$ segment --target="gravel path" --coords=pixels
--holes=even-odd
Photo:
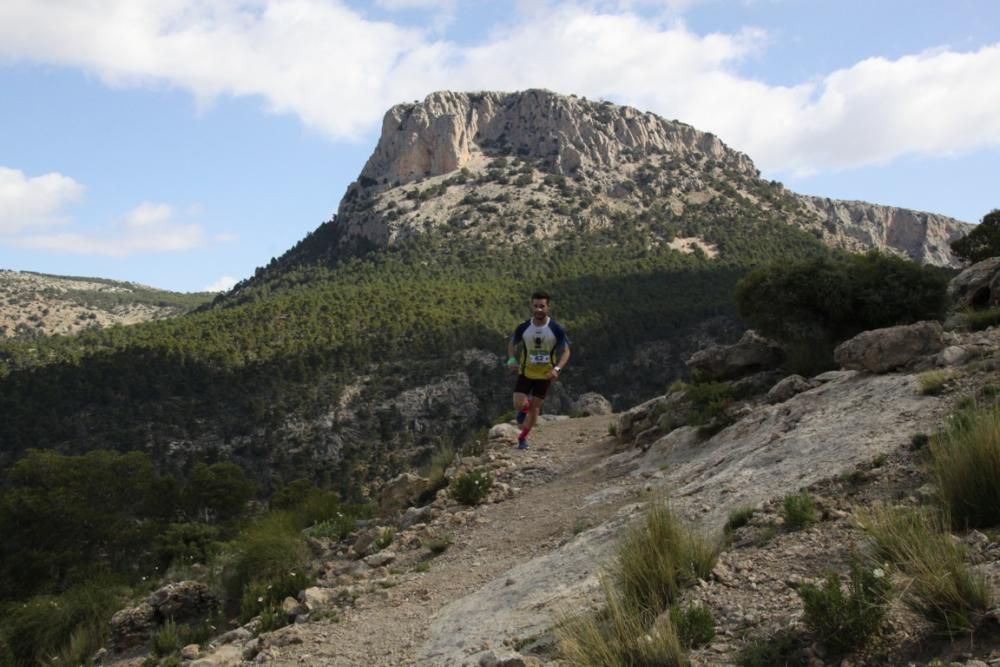
[[[309,664],[335,667],[417,665],[418,648],[430,638],[430,628],[436,613],[452,602],[478,590],[518,564],[558,547],[580,530],[601,523],[632,498],[612,493],[603,503],[586,505],[584,499],[608,483],[604,461],[615,446],[608,434],[609,415],[547,422],[533,430],[531,450],[519,451],[505,443],[491,442],[491,450],[501,459],[511,459],[514,465],[497,476],[517,490],[511,499],[471,510],[465,524],[453,527],[451,548],[431,561],[429,571],[400,574],[396,584],[357,599],[354,607],[341,613],[338,620],[292,626],[272,634],[266,663],[278,666]],[[468,647],[479,651],[490,646]]]

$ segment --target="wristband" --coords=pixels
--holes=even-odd
[[[512,356],[508,358],[507,363],[508,366],[513,366],[518,364],[517,359]]]

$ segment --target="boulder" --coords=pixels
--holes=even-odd
[[[488,432],[488,436],[490,440],[516,439],[520,430],[518,427],[508,423],[504,423],[493,426]]]
[[[310,587],[299,593],[299,600],[309,613],[327,605],[336,598],[336,593],[333,589],[321,587]]]
[[[948,294],[956,307],[977,309],[1000,306],[1000,257],[994,257],[979,262],[970,266],[950,281],[948,288]]]
[[[173,619],[179,622],[205,617],[220,606],[220,600],[211,592],[206,584],[196,581],[181,581],[168,584],[152,593],[148,599],[148,603],[153,609],[157,618],[162,621],[168,619]]]
[[[799,375],[792,375],[785,378],[772,387],[767,394],[767,402],[773,404],[782,403],[788,400],[797,394],[811,389],[814,386],[807,380]]]
[[[400,528],[404,530],[418,524],[430,522],[433,518],[433,508],[429,505],[421,508],[411,507],[407,509],[400,518],[399,524]]]
[[[188,663],[189,667],[237,667],[242,663],[243,651],[240,647],[233,645],[225,645],[215,649],[212,653]]]
[[[144,643],[151,637],[156,626],[155,612],[152,606],[146,601],[134,607],[120,610],[113,615],[110,621],[111,646],[117,653]]]
[[[393,551],[387,550],[382,550],[364,558],[364,562],[369,566],[373,568],[381,567],[390,564],[396,559],[396,555]]]
[[[582,417],[596,415],[607,415],[613,412],[611,403],[603,396],[595,392],[589,392],[580,396],[573,404],[570,413],[574,417]]]
[[[282,601],[281,608],[283,612],[290,618],[292,618],[300,614],[308,613],[308,610],[302,605],[299,602],[296,598],[289,596]]]
[[[393,512],[408,506],[415,502],[423,495],[431,489],[433,483],[427,478],[407,472],[401,474],[388,482],[382,490],[380,497],[380,504],[383,511],[387,513]]]
[[[841,368],[881,373],[904,366],[919,358],[938,353],[944,348],[943,330],[940,323],[931,321],[924,321],[913,324],[891,327],[866,331],[839,345],[834,352],[834,359]]]
[[[940,352],[937,358],[937,362],[939,366],[957,366],[966,362],[970,358],[970,353],[965,347],[954,345],[947,347]]]
[[[686,422],[691,405],[683,391],[675,391],[665,395],[651,399],[622,413],[616,425],[616,434],[620,442],[641,445],[648,442]]]
[[[533,656],[523,656],[517,652],[502,654],[498,654],[493,651],[489,651],[481,655],[478,663],[479,667],[534,667],[543,665],[541,660]]]
[[[778,366],[784,358],[783,350],[775,343],[761,336],[752,330],[747,330],[736,344],[724,346],[716,345],[694,353],[688,360],[687,364],[693,375],[704,380],[723,380],[736,378]]]
[[[351,550],[355,556],[360,557],[368,553],[369,549],[373,543],[378,537],[380,533],[378,529],[371,528],[360,532],[351,548]]]

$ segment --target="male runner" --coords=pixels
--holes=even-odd
[[[570,357],[569,341],[563,329],[549,317],[550,298],[547,292],[537,291],[531,295],[531,307],[532,317],[518,326],[508,343],[508,367],[518,373],[513,395],[513,401],[518,423],[524,425],[518,437],[518,449],[528,449],[527,436],[536,422],[550,383],[559,377]]]

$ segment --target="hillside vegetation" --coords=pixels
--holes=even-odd
[[[736,247],[718,259],[647,245],[632,223],[562,241],[550,249],[491,252],[469,241],[464,245],[428,234],[394,248],[347,260],[332,268],[316,266],[290,270],[274,280],[239,291],[238,302],[166,321],[5,344],[0,350],[0,409],[5,415],[0,431],[4,458],[9,462],[29,446],[79,452],[95,448],[150,451],[163,464],[168,442],[210,440],[220,449],[240,436],[247,438],[230,452],[237,459],[261,459],[272,446],[267,430],[277,428],[293,414],[305,419],[328,412],[345,386],[360,373],[384,377],[371,401],[463,366],[453,354],[465,349],[502,350],[507,333],[522,316],[527,292],[535,286],[546,286],[555,296],[556,316],[567,325],[578,352],[568,384],[574,393],[594,389],[609,394],[663,387],[664,378],[615,377],[608,370],[642,342],[669,339],[709,316],[733,313],[731,294],[736,280],[765,250],[771,257],[824,254],[825,250],[810,236],[776,221],[749,225],[719,225],[714,238]],[[507,380],[498,367],[471,379],[489,408],[472,426],[481,425],[508,406],[494,394]],[[196,458],[214,459],[204,448],[182,461],[173,453],[171,466],[189,466]],[[378,434],[378,414],[361,418],[360,430]],[[282,475],[282,462],[273,460],[271,474]],[[342,462],[327,460],[326,474]],[[740,244],[755,252],[739,252]]]

